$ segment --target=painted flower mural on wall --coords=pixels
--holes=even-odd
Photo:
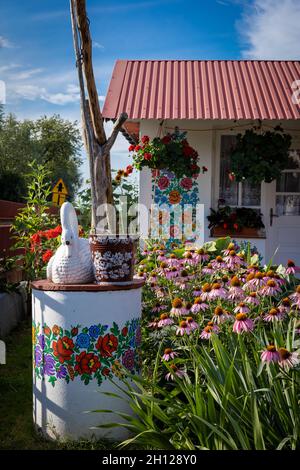
[[[51,328],[46,324],[42,325],[33,323],[33,365],[35,374],[38,379],[47,379],[54,387],[57,380],[74,381],[78,376],[87,386],[93,379],[97,380],[99,387],[105,378],[115,376],[119,377],[125,373],[124,367],[132,374],[138,373],[140,366],[139,346],[141,342],[141,333],[139,319],[133,319],[127,322],[121,328],[114,322],[112,326],[99,324],[86,327],[76,325],[67,330],[55,324]]]

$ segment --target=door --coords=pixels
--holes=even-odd
[[[293,260],[296,265],[300,266],[300,149],[290,151],[290,156],[288,168],[282,172],[281,176],[278,180],[266,185],[266,203],[265,220],[267,228],[267,256],[269,259],[273,256],[273,263],[286,265],[288,259]]]

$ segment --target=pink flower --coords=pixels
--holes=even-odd
[[[173,324],[175,322],[170,318],[169,318],[168,314],[163,313],[163,314],[160,315],[160,319],[158,323],[158,327],[161,328],[165,326],[169,326]]]
[[[244,302],[240,302],[238,306],[234,309],[234,313],[238,314],[239,313],[244,313],[246,314],[250,312],[250,310],[248,306],[247,305],[246,306]]]
[[[238,269],[241,265],[245,264],[243,259],[239,256],[236,254],[235,250],[230,250],[229,254],[224,258],[224,260],[230,270]]]
[[[212,333],[218,334],[220,330],[218,326],[213,324],[213,322],[209,322],[207,326],[203,329],[200,335],[200,338],[206,340],[211,338]]]
[[[156,329],[158,326],[159,319],[158,318],[154,318],[151,322],[148,323],[148,327],[154,329]]]
[[[230,242],[226,249],[224,250],[223,251],[224,256],[227,256],[231,253],[229,252],[233,250],[237,251],[239,249],[238,244],[237,246],[234,242]]]
[[[185,307],[184,306],[183,301],[179,298],[175,298],[172,302],[171,316],[176,316],[174,317],[182,316],[187,314],[187,311]]]
[[[210,275],[214,273],[214,270],[211,263],[208,263],[207,266],[205,266],[202,270],[203,274]]]
[[[232,315],[231,315],[225,310],[220,306],[216,306],[214,310],[214,314],[212,318],[212,321],[215,323],[220,324],[224,322],[232,319]]]
[[[164,353],[162,357],[162,360],[169,361],[170,359],[174,359],[177,355],[178,357],[178,353],[174,351],[170,348],[166,348],[164,351]]]
[[[191,308],[191,313],[195,314],[198,313],[200,312],[198,311],[204,311],[210,307],[203,301],[201,297],[196,297],[194,301],[194,303]]]
[[[296,272],[300,272],[300,267],[295,265],[295,264],[292,260],[288,260],[286,270],[286,274],[291,275],[295,275]]]
[[[191,265],[195,265],[197,264],[196,260],[191,251],[187,251],[183,253],[184,262],[187,264]]]
[[[209,257],[209,255],[207,254],[203,248],[200,248],[195,251],[194,258],[197,264],[204,263],[202,262],[208,261]]]
[[[279,352],[280,357],[279,364],[280,366],[287,370],[291,368],[292,368],[300,363],[300,357],[298,353],[296,352],[290,353],[287,349],[283,348],[279,348],[278,352]]]
[[[274,362],[279,362],[280,358],[279,352],[276,349],[274,345],[268,345],[266,349],[261,354],[261,360],[264,362],[269,362],[267,363]]]
[[[242,313],[240,313],[235,316],[235,321],[233,325],[233,332],[240,334],[244,332],[249,332],[253,331],[254,327],[254,322],[250,319],[248,318],[246,314]]]
[[[198,328],[199,326],[197,322],[192,318],[194,317],[189,317],[191,316],[187,317],[186,321],[188,325],[188,326],[191,330],[192,331]]]
[[[180,369],[175,366],[175,364],[171,364],[170,367],[172,370],[172,372],[167,373],[165,377],[167,381],[171,380],[175,380],[175,376],[182,378],[187,377],[187,375],[184,369]]]
[[[173,267],[165,272],[165,276],[168,280],[178,277],[179,273],[178,269],[174,266]]]
[[[219,299],[217,298],[226,299],[227,297],[227,291],[226,289],[222,287],[220,283],[214,283],[209,294],[209,299],[213,300],[214,299]]]
[[[176,266],[180,265],[180,260],[177,259],[176,255],[172,254],[167,258],[166,257],[166,261],[169,266],[174,267],[178,267]]]
[[[300,285],[298,285],[296,289],[295,293],[294,293],[288,297],[293,301],[293,306],[300,308]]]
[[[214,270],[218,270],[226,268],[226,265],[222,257],[221,256],[217,256],[211,263]]]
[[[250,304],[255,305],[259,305],[260,303],[260,299],[259,301],[258,294],[255,292],[250,292],[246,298],[245,297],[244,302]]]
[[[264,316],[264,321],[271,322],[278,321],[283,319],[285,315],[285,312],[280,310],[281,309],[277,308],[273,307],[274,308],[271,308],[267,315]]]
[[[277,294],[277,293],[281,291],[281,289],[275,281],[276,280],[270,279],[269,279],[264,287],[263,286],[260,292],[262,296],[273,296]]]
[[[166,309],[168,307],[165,305],[161,305],[160,303],[156,303],[154,307],[152,308],[152,312],[154,313],[159,312]]]
[[[178,327],[176,331],[176,335],[184,336],[185,334],[189,335],[191,332],[192,331],[187,321],[184,320],[180,322]]]

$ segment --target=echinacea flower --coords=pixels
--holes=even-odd
[[[259,297],[257,292],[250,292],[244,300],[244,302],[250,304],[255,305],[259,305],[260,303]]]
[[[196,249],[194,256],[194,258],[197,264],[201,264],[209,259],[209,255],[207,254],[203,248],[198,248],[200,249]]]
[[[230,286],[228,294],[228,300],[234,301],[237,300],[243,300],[243,299],[245,296],[245,294],[242,288],[241,287],[241,282],[237,276],[233,276],[230,282]]]
[[[279,308],[280,311],[287,313],[290,311],[291,306],[291,302],[289,298],[287,297],[286,297],[281,300],[281,303],[278,308]]]
[[[153,319],[148,323],[148,327],[154,329],[158,328],[158,326],[159,318],[155,318]]]
[[[164,327],[165,326],[169,326],[173,324],[174,322],[169,316],[167,313],[164,313],[160,315],[160,319],[157,326],[160,328]]]
[[[202,292],[201,296],[203,301],[209,300],[209,295],[211,291],[212,287],[211,284],[207,283],[205,283],[202,287]]]
[[[186,318],[186,323],[187,321],[188,326],[191,330],[192,331],[198,328],[199,326],[197,322],[193,319],[194,318],[190,316]]]
[[[172,267],[177,267],[180,263],[180,262],[177,258],[175,254],[169,254],[171,255],[167,258],[165,260],[168,265]]]
[[[213,300],[214,299],[219,299],[217,298],[226,299],[227,297],[227,290],[223,287],[222,287],[220,283],[216,282],[212,284],[211,289],[211,290],[208,295],[209,299]]]
[[[184,336],[185,334],[189,335],[191,333],[191,329],[187,321],[184,320],[180,322],[178,327],[176,331],[176,335]]]
[[[230,253],[230,251],[235,250],[235,251],[238,250],[238,247],[234,242],[230,242],[225,250],[223,250],[223,252],[224,256],[228,256]]]
[[[211,263],[208,263],[202,270],[203,274],[210,275],[214,273],[214,271],[213,267]]]
[[[234,313],[238,314],[239,313],[246,313],[246,314],[250,312],[250,311],[249,307],[244,303],[246,302],[240,302],[236,308],[234,309]]]
[[[171,380],[175,380],[175,376],[182,378],[187,377],[187,374],[185,370],[183,369],[179,369],[175,364],[171,364],[170,367],[172,370],[172,372],[167,373],[165,377],[165,378],[167,381]]]
[[[294,293],[288,297],[293,301],[293,306],[300,308],[300,285],[298,285],[296,289],[295,293]]]
[[[281,289],[278,285],[274,279],[269,279],[264,287],[263,286],[260,292],[260,294],[263,296],[273,296],[277,294]]]
[[[300,267],[295,265],[294,261],[293,261],[289,259],[287,263],[286,272],[286,274],[291,275],[295,275],[296,272],[300,272]]]
[[[296,352],[289,352],[287,349],[283,348],[279,348],[278,352],[280,356],[279,365],[285,369],[289,369],[294,367],[300,363],[300,357],[298,353]]]
[[[167,306],[165,305],[163,305],[157,302],[152,309],[153,314],[154,313],[159,312],[165,310],[166,310]]]
[[[177,355],[178,357],[178,353],[172,350],[174,349],[170,348],[166,348],[162,357],[162,360],[169,361],[170,359],[174,359]]]
[[[220,330],[218,326],[216,325],[211,321],[207,323],[207,325],[202,331],[200,335],[200,338],[203,339],[210,339],[212,333],[218,334]]]
[[[197,264],[197,263],[195,259],[192,252],[190,251],[188,251],[183,254],[184,261],[186,264],[193,265]]]
[[[214,314],[212,318],[212,321],[218,324],[219,324],[231,319],[232,317],[229,313],[220,306],[216,306],[214,310]]]
[[[179,273],[178,269],[174,266],[164,272],[165,276],[168,280],[178,277]]]
[[[233,325],[233,332],[240,334],[244,332],[249,332],[253,331],[254,327],[254,323],[253,320],[249,319],[245,313],[240,313],[235,316],[235,321]]]
[[[223,269],[227,266],[226,265],[222,257],[222,256],[218,255],[213,261],[212,259],[212,267],[214,270],[218,270]]]
[[[237,269],[242,265],[244,264],[244,260],[239,256],[237,255],[235,250],[230,250],[229,254],[228,255],[224,257],[224,261],[226,262],[228,269],[232,270]]]
[[[171,316],[177,316],[175,317],[186,315],[187,311],[185,307],[184,306],[183,301],[179,298],[175,298],[172,302],[172,306],[171,313],[170,311]]]
[[[201,312],[199,311],[204,311],[209,308],[208,304],[206,304],[203,300],[201,296],[195,298],[194,303],[191,308],[191,313],[195,314]]]
[[[263,318],[264,320],[269,322],[278,321],[283,319],[285,315],[285,312],[280,310],[279,308],[272,307],[269,311]]]
[[[280,358],[280,355],[276,348],[273,344],[271,344],[267,346],[267,347],[261,354],[261,358],[262,362],[266,362],[268,363],[275,362],[279,362]]]

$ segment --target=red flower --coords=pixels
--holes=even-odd
[[[199,168],[200,169],[198,165],[194,163],[194,164],[191,165],[191,169],[192,171],[199,172]]]
[[[76,336],[78,333],[78,328],[77,327],[73,327],[71,330],[71,334],[72,336]]]
[[[121,332],[124,337],[126,337],[128,333],[128,328],[127,327],[123,327],[122,332]]]
[[[181,180],[180,185],[181,187],[187,190],[191,190],[191,189],[193,185],[192,179],[187,177],[186,177]]]
[[[128,165],[126,168],[126,172],[129,174],[131,174],[133,170],[133,166],[132,165]]]
[[[57,341],[53,341],[52,346],[55,358],[56,357],[57,357],[60,363],[70,360],[71,357],[73,353],[74,344],[72,340],[66,336],[65,336],[61,338],[60,337]]]
[[[110,369],[106,367],[104,367],[101,372],[103,374],[101,375],[108,376],[110,373]]]
[[[112,334],[107,334],[103,337],[99,337],[99,338],[96,344],[96,347],[99,351],[102,357],[108,357],[112,356],[112,353],[117,350],[118,344],[118,339]]]
[[[208,168],[206,166],[202,166],[202,172],[204,173],[208,171]]]
[[[130,153],[131,152],[135,150],[135,146],[134,145],[130,145],[128,149]]]
[[[143,144],[147,144],[148,143],[150,139],[149,136],[145,135],[146,136],[143,136],[141,140]]]
[[[239,225],[237,223],[233,224],[233,226],[234,230],[238,230],[239,229]]]
[[[48,326],[44,326],[43,329],[44,333],[46,336],[50,336],[51,332],[51,330]]]
[[[226,223],[224,223],[223,226],[224,229],[227,229],[228,228],[228,224]]]
[[[235,180],[235,176],[234,173],[230,172],[228,175],[230,181],[234,181]]]
[[[140,145],[136,145],[138,146],[135,146],[134,150],[137,151],[141,150],[141,146]]]
[[[47,250],[46,250],[42,256],[42,259],[44,263],[47,263],[49,261],[53,254],[53,251],[49,249]]]
[[[165,176],[161,176],[158,181],[158,186],[160,190],[162,190],[168,188],[168,187],[170,183],[169,178]]]
[[[152,159],[152,154],[147,152],[144,154],[144,159],[148,161]]]
[[[40,243],[41,241],[41,232],[38,232],[34,234],[31,237],[31,243],[35,245]]]
[[[100,368],[101,364],[99,360],[98,356],[92,353],[88,353],[88,354],[84,351],[79,354],[78,356],[77,354],[76,359],[75,371],[77,371],[80,375],[84,374],[88,374],[91,375],[93,371],[94,372],[95,372]]]
[[[191,157],[195,154],[195,150],[191,147],[188,145],[183,147],[183,153],[185,157]]]
[[[159,176],[160,174],[160,170],[154,169],[150,172],[152,173],[152,177],[155,178]]]
[[[168,136],[164,136],[162,139],[162,143],[166,145],[167,144],[171,141],[171,136],[167,135]]]

